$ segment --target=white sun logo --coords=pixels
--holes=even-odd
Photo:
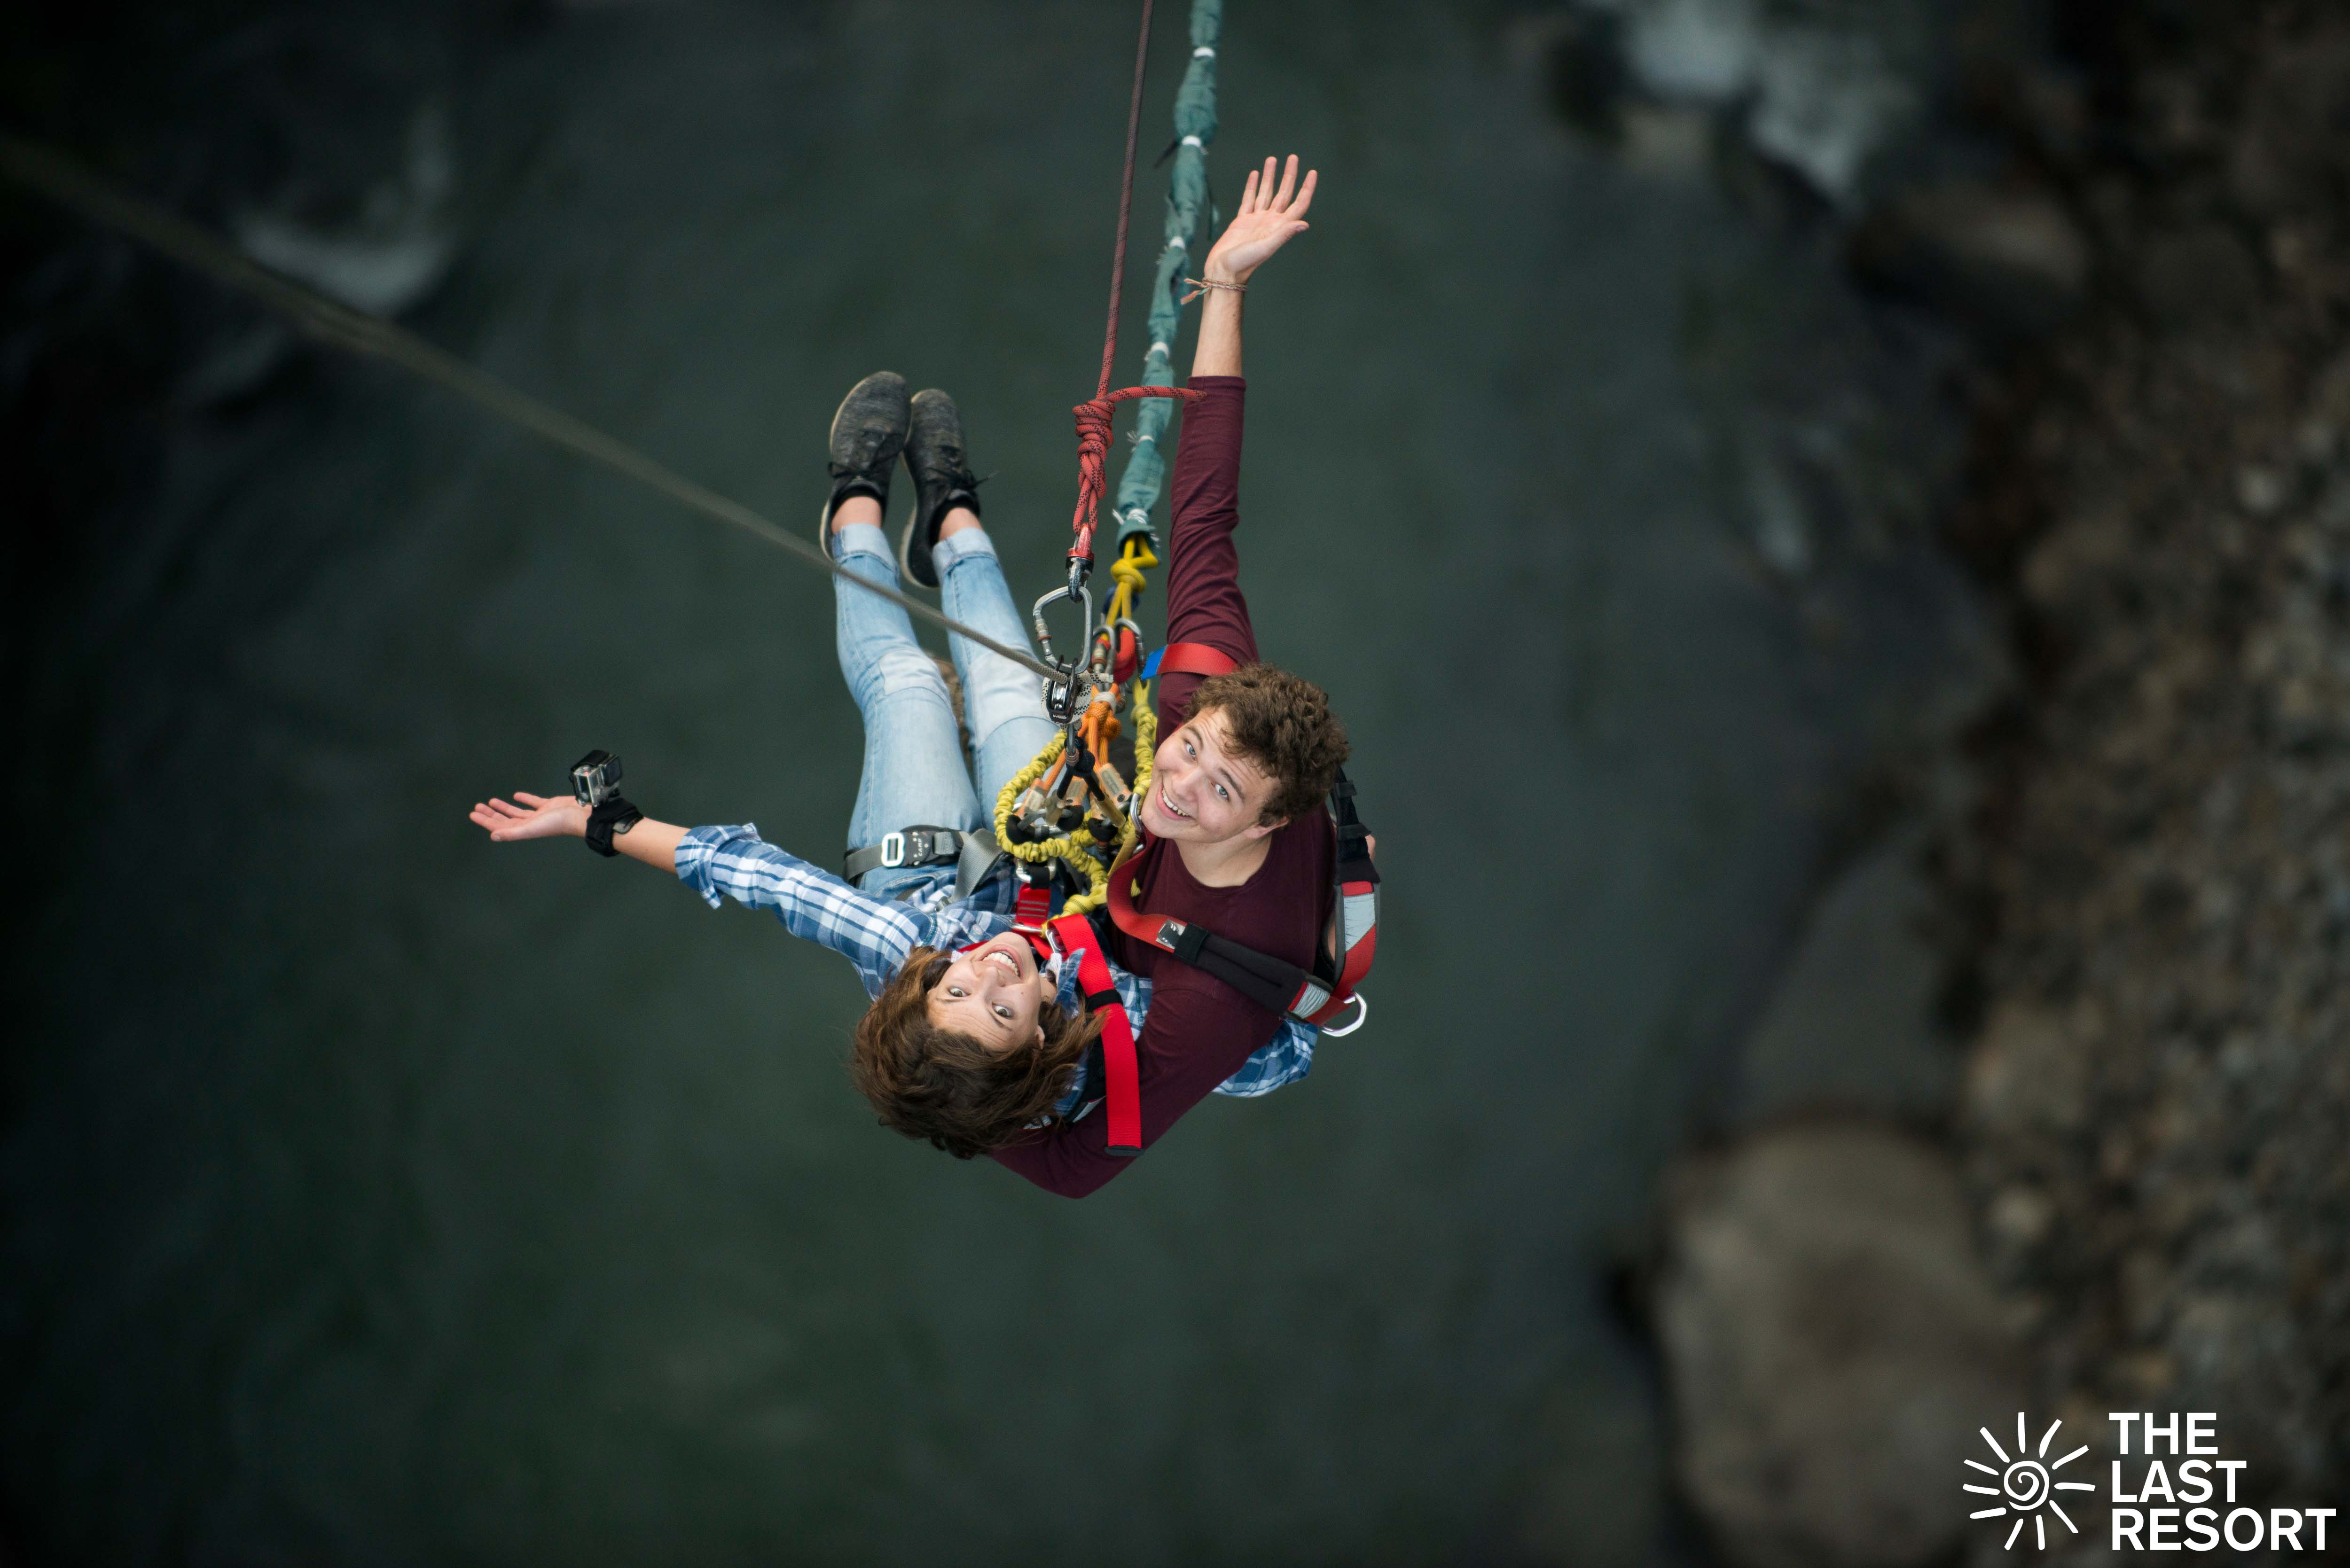
[[[1964,1464],[1997,1480],[1996,1486],[1964,1483],[1964,1491],[2002,1499],[2001,1504],[1972,1512],[1969,1518],[1979,1520],[2017,1514],[2003,1547],[2012,1549],[2028,1518],[2034,1527],[2039,1549],[2046,1549],[2045,1525],[2038,1511],[2044,1506],[2075,1534],[2079,1532],[2052,1495],[2054,1490],[2094,1490],[2092,1483],[2054,1481],[2052,1473],[2088,1451],[2085,1444],[2051,1463],[2042,1463],[2062,1422],[2054,1420],[2041,1438],[2035,1453],[2029,1443],[2026,1416],[2018,1412],[2015,1456],[2012,1459],[1987,1428],[1978,1428],[2003,1468],[1998,1469],[1969,1458]]]

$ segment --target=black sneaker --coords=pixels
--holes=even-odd
[[[970,471],[957,407],[950,395],[935,389],[917,392],[910,403],[910,430],[905,444],[905,460],[917,485],[917,500],[901,535],[899,565],[902,579],[933,590],[940,586],[931,553],[942,518],[959,505],[979,514],[978,481]]]
[[[820,516],[819,541],[829,551],[830,522],[840,503],[852,495],[871,495],[886,511],[892,472],[909,433],[910,408],[903,377],[885,370],[869,375],[854,386],[840,403],[830,429],[827,470],[832,484]]]

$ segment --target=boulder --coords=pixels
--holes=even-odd
[[[1957,182],[1899,192],[1884,202],[1856,232],[1851,256],[1863,276],[1953,314],[1997,337],[2036,336],[2060,323],[2084,298],[2093,263],[2088,243],[2066,209],[2046,192],[2032,188],[1972,182]]]
[[[2022,1407],[2016,1314],[1996,1293],[1978,1257],[1958,1175],[1950,1157],[1919,1138],[1873,1121],[1840,1120],[1787,1124],[1684,1162],[1668,1177],[1662,1253],[1651,1305],[1671,1387],[1677,1480],[1728,1562],[1748,1568],[1882,1568],[1926,1563],[1952,1552],[1968,1522],[1962,1462],[1980,1444],[1977,1428],[2008,1429]]]

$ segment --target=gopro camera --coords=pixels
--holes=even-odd
[[[576,800],[584,806],[594,808],[617,796],[622,774],[621,759],[616,754],[598,748],[588,753],[570,770]]]

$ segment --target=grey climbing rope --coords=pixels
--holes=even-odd
[[[1057,673],[1028,650],[1006,645],[893,589],[857,576],[819,547],[742,504],[691,481],[625,443],[493,378],[394,323],[363,314],[254,262],[205,231],[145,200],[122,191],[58,152],[11,136],[0,135],[0,171],[103,226],[133,238],[286,316],[309,336],[347,351],[390,362],[569,451],[659,491],[691,509],[743,531],[1048,679]]]

